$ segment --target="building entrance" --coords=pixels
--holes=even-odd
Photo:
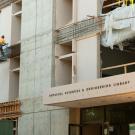
[[[90,123],[92,124],[76,125],[70,125],[69,128],[70,126],[69,131],[69,135],[135,135],[135,134],[129,133],[131,132],[128,124],[109,124],[103,123],[105,124],[100,124]]]
[[[70,135],[135,135],[135,103],[128,103],[124,104],[121,104],[113,105],[98,107],[81,109],[81,116],[80,125],[77,125],[74,127],[74,132],[76,134],[71,134],[73,133],[71,129],[73,129],[73,124],[70,128]],[[78,129],[78,132],[75,132],[75,131],[77,131]],[[76,127],[76,130],[75,129]]]
[[[101,127],[102,131],[100,129],[100,134],[99,132],[98,135],[102,134],[103,135],[135,135],[135,103],[127,103],[125,104],[121,104],[113,105],[98,107],[90,108],[86,108],[81,110],[81,123],[83,124],[87,123],[91,123],[91,124],[95,125],[95,121],[97,123],[103,123],[101,124],[102,128]],[[86,129],[89,133],[89,129],[86,128]],[[99,131],[99,128],[97,128],[98,129]]]

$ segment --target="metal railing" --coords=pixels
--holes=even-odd
[[[102,32],[105,22],[105,16],[100,16],[94,17],[96,16],[90,16],[91,18],[89,19],[74,23],[71,24],[63,27],[59,29],[58,29],[54,32],[56,33],[55,36],[56,36],[55,41],[56,44],[62,44],[70,41],[75,38],[79,38],[83,36],[88,36],[86,35],[92,36],[94,35]],[[108,4],[103,7],[103,9],[113,6],[117,5],[119,6],[125,3],[127,1],[123,0],[119,0],[119,1]]]
[[[103,17],[92,17],[89,19],[85,20],[75,23],[71,24],[56,30],[55,33],[56,33],[55,36],[56,36],[55,41],[56,44],[62,44],[70,41],[75,38],[78,38],[89,35],[92,36],[94,35],[102,32],[102,29],[105,22],[105,18]]]
[[[114,69],[123,68],[123,72],[124,74],[128,73],[128,67],[131,66],[135,66],[135,62],[131,62],[133,63],[129,63],[115,66],[107,67],[108,68],[103,68],[101,69],[101,73],[103,73],[103,71],[112,70]]]
[[[0,10],[5,7],[9,6],[11,4],[11,0],[0,0]]]
[[[0,11],[3,7],[4,8],[10,5],[10,4],[15,2],[19,0],[0,0]]]
[[[8,46],[4,46],[4,48],[0,50],[0,62],[5,61],[9,58],[11,58],[15,57],[20,56],[20,43],[17,43],[17,44],[9,46],[8,48]]]

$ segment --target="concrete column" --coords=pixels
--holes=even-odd
[[[53,41],[52,37],[53,33],[52,34],[53,28],[53,0],[22,0],[22,38],[20,68],[20,82],[19,97],[22,103],[21,108],[23,115],[19,118],[18,129],[18,135],[57,135],[68,134],[68,110],[60,109],[54,107],[44,106],[42,98],[44,91],[52,86],[53,78],[53,60]],[[64,127],[60,129],[56,128],[59,126],[59,127]]]
[[[98,35],[91,37],[87,37],[80,40],[77,40],[77,81],[86,81],[95,79],[99,77],[100,73],[100,40]],[[86,0],[78,0],[77,5],[77,21],[79,21],[89,18],[86,16],[97,16],[98,14],[98,2],[99,0],[90,1]]]
[[[75,3],[77,3],[77,21],[83,20],[87,18],[87,16],[97,16],[99,11],[98,7],[99,9],[99,3],[98,5],[99,1],[100,0],[93,0],[95,1],[87,0],[79,0]]]

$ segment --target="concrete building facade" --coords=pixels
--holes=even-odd
[[[117,1],[111,3],[110,1],[104,2],[97,0],[92,1],[86,0],[14,0],[16,1],[4,0],[7,2],[7,6],[1,8],[0,19],[1,34],[5,35],[9,48],[14,48],[14,46],[20,46],[21,48],[20,54],[0,63],[0,93],[2,93],[0,97],[0,103],[7,102],[19,99],[21,103],[21,114],[17,118],[16,132],[11,134],[25,135],[87,135],[91,133],[94,135],[109,135],[116,128],[122,135],[123,131],[119,131],[120,128],[116,127],[116,123],[120,126],[124,123],[113,122],[112,123],[113,116],[116,116],[121,110],[116,114],[111,115],[109,112],[110,119],[104,114],[102,110],[108,113],[108,110],[114,108],[110,105],[115,104],[119,109],[119,104],[128,103],[134,112],[135,69],[135,63],[133,39],[124,43],[123,52],[116,45],[113,50],[112,49],[101,46],[101,39],[103,24],[101,13],[105,13],[109,12],[121,4],[117,5]],[[134,117],[132,122],[129,120],[122,128],[134,123]],[[129,135],[127,133],[130,129],[127,129],[124,135]],[[9,116],[8,120],[12,120]]]
[[[33,1],[25,0],[23,1],[19,0],[9,4],[8,3],[6,7],[2,7],[1,12],[1,26],[3,30],[0,34],[4,34],[6,38],[6,42],[11,46],[17,45],[21,46],[21,51],[20,56],[15,57],[11,58],[6,61],[0,63],[1,71],[1,93],[2,93],[0,102],[3,103],[18,99],[21,101],[21,110],[22,114],[20,118],[18,118],[18,123],[17,130],[16,134],[27,134],[32,135],[41,134],[39,135],[48,134],[64,134],[66,131],[68,134],[68,113],[69,113],[68,109],[64,109],[59,107],[51,107],[43,105],[43,98],[42,100],[44,88],[49,88],[53,85],[54,87],[54,53],[53,32],[55,25],[53,16],[54,12],[54,1],[48,0],[42,0],[38,1],[38,0]],[[63,125],[63,130],[58,126]],[[15,92],[11,91],[12,88]],[[61,119],[59,122],[59,116]]]

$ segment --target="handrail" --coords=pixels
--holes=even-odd
[[[10,5],[10,4],[15,2],[19,0],[0,0],[0,10]]]
[[[132,66],[135,65],[135,62],[131,62],[133,63],[129,63],[115,66],[111,66],[106,68],[102,68],[101,71],[112,70],[113,69],[122,68],[123,66],[124,70],[124,73],[127,73],[127,70],[128,66]]]
[[[67,25],[56,30],[55,31],[55,43],[58,44],[66,43],[70,41],[75,38],[77,39],[87,35],[92,36],[96,34],[100,34],[103,30],[103,28],[105,21],[105,17],[103,16],[104,17],[100,16],[99,16],[97,17],[92,17],[89,19],[84,20],[74,23]]]

